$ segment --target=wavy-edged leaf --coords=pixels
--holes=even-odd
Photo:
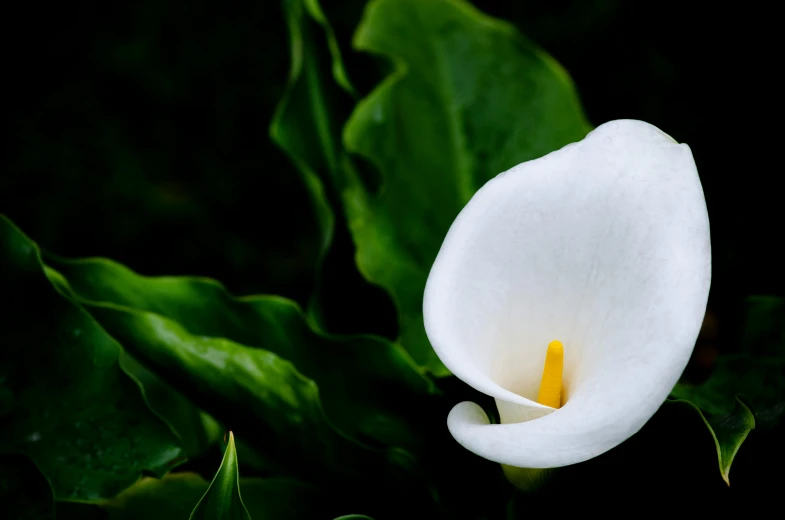
[[[322,482],[325,475],[330,475],[328,486],[337,497],[349,492],[346,479],[362,480],[373,474],[373,483],[362,495],[365,503],[373,503],[374,493],[388,494],[391,485],[409,495],[424,493],[432,501],[431,490],[418,464],[407,451],[399,449],[373,449],[359,441],[358,437],[394,445],[404,443],[412,435],[406,422],[396,426],[396,417],[385,408],[387,403],[411,406],[426,396],[431,386],[401,348],[376,338],[328,336],[312,330],[297,305],[278,297],[233,298],[215,281],[185,278],[145,278],[107,260],[52,262],[72,279],[49,266],[47,273],[57,286],[79,302],[133,357],[192,402],[235,431],[242,433],[264,457],[266,470]],[[239,337],[276,350],[298,361],[320,378],[332,396],[333,410],[357,436],[351,439],[324,414],[317,385],[297,371],[291,362],[266,349],[250,347],[215,334]],[[163,314],[177,316],[187,322],[187,327]],[[158,312],[142,310],[127,305],[145,306]],[[90,301],[85,295],[104,301]]]
[[[151,408],[168,422],[179,436],[186,454],[189,458],[199,456],[221,439],[224,429],[210,416],[190,402],[185,396],[141,364],[125,351],[120,358],[120,363],[124,370],[135,378],[142,386],[145,399]]]
[[[270,127],[271,139],[286,152],[306,177],[313,177],[315,187],[325,181],[339,192],[344,179],[343,173],[345,152],[341,138],[341,129],[344,115],[338,112],[342,96],[355,94],[343,65],[341,54],[333,31],[323,12],[318,0],[286,0],[283,5],[290,36],[291,63],[288,90],[278,106]],[[329,199],[330,190],[321,192]],[[333,198],[332,203],[341,202]]]
[[[311,198],[311,202],[318,219],[322,241],[317,270],[321,267],[334,235],[335,217],[321,176],[333,172],[337,166],[339,128],[332,128],[333,121],[328,112],[330,107],[320,95],[322,90],[311,88],[311,84],[320,79],[313,72],[310,53],[305,49],[311,46],[310,33],[301,26],[307,23],[311,9],[319,10],[318,2],[310,2],[306,6],[302,0],[287,0],[283,5],[290,37],[292,58],[287,91],[278,105],[269,129],[271,140],[286,152],[302,176],[304,184]],[[314,295],[310,300],[312,307],[319,300]],[[321,314],[317,309],[314,314],[317,318]],[[335,77],[345,79],[345,75],[339,75]]]
[[[323,241],[316,286],[307,308],[309,317],[325,331],[373,332],[391,336],[395,335],[392,303],[381,288],[369,284],[357,269],[353,242],[348,229],[341,201],[345,183],[356,175],[355,168],[342,143],[341,130],[355,103],[355,95],[346,73],[334,33],[317,0],[286,0],[283,5],[290,37],[291,65],[287,92],[278,106],[270,127],[270,138],[285,151],[300,172],[311,194],[316,213],[321,215]],[[342,305],[332,305],[335,298],[342,298]]]
[[[340,486],[348,480],[355,480],[374,475],[375,489],[384,493],[385,482],[405,482],[404,486],[423,492],[428,486],[415,460],[407,451],[399,449],[373,449],[345,436],[334,427],[323,412],[316,383],[299,373],[291,363],[266,350],[245,346],[227,339],[189,333],[178,323],[161,315],[108,303],[100,303],[80,300],[102,326],[108,331],[134,356],[200,407],[262,450],[271,470],[281,475],[297,476],[309,481],[323,481],[325,475],[330,475],[329,487]]]
[[[109,520],[167,520],[188,518],[195,505],[206,492],[210,483],[196,473],[170,473],[161,479],[146,477],[114,498],[100,503],[87,505],[61,502],[57,504],[58,518],[84,518],[90,511],[97,518],[100,513]],[[244,504],[252,519],[309,520],[332,512],[328,498],[314,488],[296,480],[284,478],[241,478],[239,484]],[[69,515],[61,515],[65,510]]]
[[[340,463],[336,452],[344,450],[350,453],[355,446],[347,439],[336,433],[325,419],[320,402],[318,389],[314,382],[302,376],[291,363],[268,351],[249,347],[221,338],[190,334],[178,323],[160,315],[107,304],[86,304],[93,316],[135,356],[169,382],[174,388],[188,396],[195,404],[250,440],[253,434],[256,445],[265,445],[281,468],[306,463],[313,470]],[[298,453],[298,459],[292,461],[289,453]]]
[[[196,341],[215,346],[218,352],[226,344],[229,359],[235,356],[252,359],[273,370],[277,363],[264,361],[271,353],[292,363],[300,372],[318,385],[327,416],[342,432],[354,438],[366,438],[389,445],[410,446],[417,440],[410,430],[413,425],[405,417],[412,412],[407,402],[421,399],[431,391],[431,385],[400,346],[372,336],[337,336],[320,333],[309,324],[300,308],[292,301],[274,296],[233,297],[219,284],[213,280],[179,277],[143,277],[116,263],[104,259],[64,260],[52,259],[49,264],[66,278],[74,292],[87,301],[110,303],[125,308],[128,312],[98,308],[93,312],[112,334],[117,333],[132,354],[145,353],[138,360],[160,374],[160,361],[155,358],[163,352],[185,352],[185,343],[179,342],[173,351],[166,346],[169,338],[194,336]],[[206,353],[190,352],[177,360],[177,365],[194,374],[197,364],[206,362]],[[161,327],[170,327],[170,322],[161,318],[168,318],[177,332],[164,338]],[[144,344],[149,338],[157,344],[154,348]],[[232,341],[220,344],[219,337]],[[219,377],[213,373],[208,379]],[[145,330],[145,337],[138,330]]]
[[[344,70],[339,50],[330,26],[325,17],[317,0],[286,0],[283,5],[290,37],[291,65],[287,92],[279,104],[270,126],[270,138],[287,153],[306,179],[307,186],[311,187],[317,205],[326,208],[321,212],[324,222],[330,223],[324,235],[328,243],[331,237],[333,221],[322,179],[340,182],[341,158],[345,153],[341,140],[341,121],[335,113],[335,89],[324,82],[332,82],[345,93],[353,93],[353,89]],[[314,26],[319,27],[324,35],[323,41],[318,41]],[[331,215],[328,219],[324,211]]]
[[[396,360],[405,361],[406,373],[413,375],[416,388],[428,382],[411,365],[401,350],[375,350],[380,344],[377,338],[324,336],[309,328],[299,309],[287,300],[274,297],[231,298],[220,285],[212,281],[181,278],[144,278],[108,261],[58,262],[57,267],[85,268],[68,290],[128,352],[200,408],[247,440],[263,456],[266,471],[320,483],[336,497],[355,491],[355,485],[373,475],[361,496],[366,506],[391,492],[404,493],[435,504],[431,485],[417,462],[407,450],[396,448],[373,448],[360,441],[365,439],[397,445],[411,437],[417,441],[409,422],[400,422],[383,405],[388,402],[415,408],[427,394],[412,391],[396,377]],[[321,378],[332,397],[334,415],[324,413],[317,384],[299,372],[291,362],[270,351],[209,334],[212,326],[230,335],[256,340],[257,344],[287,353]],[[142,303],[163,313],[181,316],[195,333],[165,315],[113,303],[87,300],[73,288],[90,281],[82,287]],[[335,416],[358,436],[349,436],[333,423]],[[127,277],[123,279],[101,275],[96,266]],[[385,502],[384,508],[404,506]]]
[[[217,423],[213,418],[197,407],[181,393],[173,388],[161,378],[142,365],[127,352],[123,351],[120,356],[119,362],[124,371],[132,376],[142,387],[144,398],[148,405],[153,411],[166,420],[179,436],[187,456],[192,457],[198,456],[205,452],[208,447],[218,442],[224,432],[224,428]],[[71,289],[66,279],[58,272],[45,266],[45,271],[51,282],[64,294],[71,294]]]
[[[233,434],[230,430],[228,441],[221,464],[209,487],[194,509],[189,518],[193,520],[250,520],[250,516],[243,502],[240,491],[238,462],[235,447]]]
[[[751,428],[770,429],[785,416],[785,298],[770,296],[753,296],[746,301],[743,333],[740,339],[741,352],[718,357],[713,373],[706,381],[698,385],[678,383],[670,394],[677,399],[689,402],[699,412],[711,431],[716,444],[722,477],[727,482],[732,461]]]
[[[4,217],[0,217],[0,285],[5,303],[0,330],[0,389],[4,403],[0,412],[0,452],[18,452],[29,456],[50,482],[57,498],[93,500],[112,496],[138,479],[143,469],[162,475],[184,454],[175,435],[145,404],[139,386],[120,366],[118,360],[121,350],[115,341],[80,307],[59,293],[45,275],[37,246]]]
[[[5,454],[0,457],[0,518],[18,520],[53,520],[55,516],[53,492],[49,482],[28,457],[20,454]]]
[[[383,177],[382,191],[376,196],[357,182],[352,183],[343,200],[357,247],[357,261],[363,275],[388,290],[398,306],[401,328],[401,342],[418,362],[440,376],[448,373],[433,351],[425,335],[422,314],[422,298],[427,275],[451,223],[476,190],[489,179],[523,161],[536,158],[583,138],[589,129],[572,84],[564,70],[512,26],[482,14],[463,0],[372,0],[353,39],[356,49],[385,56],[394,62],[395,72],[358,105],[345,128],[344,139],[349,150],[367,158],[379,168]]]

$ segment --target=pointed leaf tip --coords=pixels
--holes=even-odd
[[[222,462],[209,487],[194,509],[189,518],[193,520],[250,520],[251,518],[242,500],[240,493],[238,464],[233,433],[229,430],[227,444]]]
[[[695,410],[707,426],[715,444],[721,476],[725,483],[730,487],[729,474],[733,461],[741,446],[746,439],[750,431],[755,428],[755,417],[751,409],[740,396],[736,396],[734,409],[727,414],[723,415],[712,414],[704,411],[690,401],[679,399],[668,401],[675,403],[688,406]]]
[[[729,471],[735,456],[751,429],[756,428],[762,432],[771,431],[785,416],[785,405],[781,397],[785,389],[785,304],[785,298],[767,295],[758,295],[747,298],[742,318],[744,325],[740,339],[741,352],[721,355],[716,359],[713,371],[707,380],[698,385],[678,383],[670,394],[681,402],[689,402],[700,414],[711,433],[716,445],[722,479],[729,485]]]

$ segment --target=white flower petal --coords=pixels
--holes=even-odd
[[[452,410],[447,423],[454,437],[469,450],[490,460],[518,467],[555,467],[584,461],[614,447],[639,430],[663,402],[688,361],[703,318],[710,284],[709,224],[702,190],[690,149],[645,122],[625,120],[602,124],[583,140],[539,159],[519,165],[489,181],[471,200],[452,225],[430,273],[424,297],[425,326],[430,341],[444,364],[461,380],[497,400],[503,424],[489,425],[484,412],[472,403],[461,403]],[[564,385],[566,404],[557,410],[535,403],[548,342],[561,340],[565,350]]]

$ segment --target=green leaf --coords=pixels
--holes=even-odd
[[[93,316],[135,356],[158,373],[175,388],[189,397],[194,403],[248,438],[253,434],[256,445],[264,445],[282,469],[316,469],[340,462],[332,459],[341,448],[352,451],[352,443],[334,432],[324,416],[316,384],[299,373],[291,363],[266,350],[249,347],[221,338],[190,334],[178,323],[160,315],[104,304],[86,304]],[[299,457],[292,461],[289,453],[297,453]],[[297,468],[298,463],[308,466]]]
[[[237,458],[235,450],[233,433],[229,431],[229,438],[222,462],[208,489],[194,509],[190,516],[191,520],[250,520],[250,516],[241,497],[239,483],[239,471]]]
[[[724,481],[730,486],[729,473],[736,454],[751,430],[755,428],[755,417],[748,405],[736,397],[736,404],[732,411],[727,414],[719,415],[703,411],[692,402],[685,400],[671,400],[667,402],[679,404],[690,407],[696,411],[709,429],[715,444],[721,475]]]
[[[349,515],[346,515],[335,518],[334,520],[373,520],[372,518],[364,515],[360,515],[353,514]]]
[[[335,138],[340,134],[340,129],[334,127],[334,121],[330,114],[330,106],[322,95],[324,91],[313,84],[321,80],[316,68],[319,64],[313,60],[313,42],[310,31],[305,28],[314,15],[319,16],[321,12],[317,2],[313,1],[306,4],[301,0],[287,0],[283,5],[290,37],[292,58],[287,91],[277,108],[269,129],[271,140],[285,151],[301,174],[319,223],[322,241],[317,268],[318,272],[333,239],[335,219],[329,198],[321,179],[325,175],[329,176],[336,170],[341,143]],[[336,78],[349,84],[340,67],[336,72]],[[313,307],[318,304],[318,286],[310,302]],[[320,312],[316,308],[314,314],[318,319]]]
[[[268,370],[308,395],[304,400],[309,402],[312,393],[299,375],[283,358],[292,363],[302,374],[317,383],[328,419],[342,432],[355,439],[369,439],[389,445],[412,446],[418,439],[412,432],[411,405],[406,402],[420,400],[432,390],[431,385],[400,346],[372,336],[339,336],[323,334],[314,329],[294,302],[275,296],[232,297],[220,284],[212,280],[180,277],[143,277],[116,263],[104,259],[52,260],[48,263],[68,280],[73,291],[86,301],[111,303],[113,307],[88,306],[102,324],[142,363],[170,380],[170,373],[185,371],[183,378],[205,377],[213,384],[227,377],[214,369],[208,355],[229,356],[230,363],[246,376],[247,391],[257,385],[266,387],[274,381],[261,382]],[[185,342],[192,334],[196,343],[205,344],[206,352],[194,351]],[[249,370],[244,364],[247,359],[259,364],[259,372]],[[238,381],[226,381],[226,388],[238,386]],[[159,327],[173,329],[167,337]],[[224,396],[234,400],[234,390]],[[252,394],[251,400],[259,400],[258,394]]]
[[[356,49],[382,55],[394,62],[394,72],[356,108],[345,129],[344,140],[349,150],[365,157],[378,167],[383,177],[381,193],[374,193],[355,178],[345,191],[344,204],[357,248],[357,262],[362,273],[372,282],[384,287],[393,297],[399,309],[402,344],[417,361],[440,376],[448,373],[428,343],[423,326],[422,301],[424,286],[432,264],[451,223],[473,194],[490,178],[526,160],[537,158],[584,137],[589,130],[572,84],[564,70],[512,26],[482,14],[466,2],[457,0],[372,0],[353,39]]]
[[[197,407],[181,393],[145,367],[125,351],[120,358],[120,363],[123,369],[134,377],[142,387],[145,399],[151,408],[168,422],[179,436],[187,456],[194,457],[201,455],[211,446],[218,442],[224,433],[224,429],[213,418]]]
[[[336,91],[332,83],[346,93],[354,93],[343,66],[339,50],[331,28],[325,17],[317,0],[286,0],[283,5],[290,37],[291,65],[287,92],[279,104],[270,126],[270,138],[286,152],[301,172],[315,197],[317,206],[327,207],[322,213],[324,222],[330,223],[325,235],[329,243],[333,224],[331,211],[321,179],[341,182],[342,157],[345,153],[340,137],[341,122],[336,112]],[[317,41],[319,30],[324,36],[323,41]]]
[[[342,479],[359,479],[372,473],[379,482],[406,476],[413,486],[423,485],[417,465],[408,452],[398,449],[376,450],[346,436],[335,428],[325,415],[316,383],[298,372],[290,362],[267,350],[246,346],[224,338],[209,336],[202,331],[192,334],[180,324],[162,315],[109,303],[102,303],[80,300],[102,326],[108,331],[134,356],[200,407],[253,443],[278,474],[299,476],[308,480],[320,480],[329,472],[337,486]],[[272,346],[278,342],[292,346],[303,338],[285,336],[293,330],[291,319],[301,320],[301,314],[278,314],[275,307],[254,307],[253,303],[284,302],[284,309],[291,309],[291,302],[263,297],[231,300],[217,283],[182,279],[148,279],[154,287],[166,287],[173,281],[175,290],[158,294],[187,298],[171,300],[182,305],[178,312],[187,310],[189,301],[211,304],[208,293],[192,292],[204,284],[238,305],[235,309],[215,307],[212,315],[197,313],[189,316],[189,324],[209,326],[218,323],[233,324],[236,332],[267,331],[267,345]],[[369,366],[358,365],[357,378],[367,377],[362,368],[374,375],[373,354],[368,344],[355,344],[347,339],[345,346],[330,353],[330,345],[342,345],[344,340],[324,338],[325,343],[318,344],[324,369],[337,372],[332,375],[337,385],[343,380],[344,390],[353,388],[353,372],[340,372],[343,362],[370,354]],[[398,434],[378,409],[375,416],[367,409],[369,426],[379,428],[379,436]],[[364,408],[350,403],[344,415],[348,425],[353,408],[361,419]],[[130,284],[124,287],[129,295],[144,297],[139,285]],[[108,276],[96,287],[117,288]],[[104,265],[114,269],[120,267],[106,262],[78,263],[74,265]],[[321,358],[315,351],[311,363]],[[360,402],[370,396],[355,395]],[[244,314],[258,321],[242,320]],[[156,303],[163,304],[168,298],[161,297]],[[260,314],[247,314],[251,308]],[[376,366],[380,371],[390,367]],[[388,398],[401,398],[405,393]]]
[[[195,505],[207,491],[210,484],[198,474],[188,472],[184,473],[171,473],[160,479],[146,477],[114,498],[97,504],[57,503],[57,519],[63,517],[62,513],[67,510],[71,514],[67,518],[83,518],[88,512],[97,510],[110,520],[158,520],[183,519],[189,517]],[[326,497],[314,488],[296,480],[283,478],[241,478],[239,484],[244,503],[251,518],[283,520],[308,520],[327,514],[333,510]]]
[[[266,470],[320,482],[330,474],[329,489],[336,495],[356,490],[345,481],[361,482],[373,475],[362,495],[365,503],[372,503],[375,496],[401,492],[425,493],[431,501],[431,488],[415,459],[405,449],[372,448],[364,441],[396,447],[422,438],[414,431],[420,421],[416,411],[424,402],[432,388],[401,348],[377,338],[330,336],[314,331],[293,302],[277,297],[233,298],[215,281],[189,278],[146,278],[107,260],[51,261],[60,271],[48,266],[49,277],[64,292],[80,302],[101,325],[135,359],[198,407],[245,437],[264,460]],[[325,414],[315,380],[303,376],[290,362],[270,350],[285,354],[318,378],[331,402],[330,414]],[[249,346],[220,336],[230,336],[259,346]]]
[[[676,399],[689,402],[699,412],[711,431],[716,444],[721,472],[724,480],[728,481],[728,474],[734,457],[751,428],[768,430],[778,423],[785,414],[785,339],[785,298],[770,296],[753,296],[745,302],[743,333],[740,338],[741,352],[720,356],[710,377],[700,385],[678,383],[670,394]]]
[[[390,493],[426,494],[425,500],[432,500],[430,484],[409,450],[396,447],[419,446],[428,422],[421,419],[431,386],[400,347],[374,337],[325,335],[312,329],[299,308],[289,300],[268,296],[232,298],[219,283],[204,279],[140,276],[108,260],[52,261],[68,290],[132,356],[200,408],[242,436],[262,458],[267,471],[321,483],[329,473],[331,494],[346,493],[369,475],[375,476],[363,496],[368,502]]]
[[[270,138],[285,151],[303,177],[305,186],[309,188],[316,214],[321,216],[323,242],[318,265],[317,283],[307,306],[308,317],[324,331],[371,332],[392,336],[396,333],[392,303],[382,289],[367,282],[357,269],[354,244],[348,229],[341,201],[346,182],[357,174],[341,141],[341,130],[355,103],[355,93],[346,75],[335,35],[317,0],[286,0],[283,5],[290,37],[291,65],[287,92],[279,104],[270,126]],[[334,305],[335,299],[341,299],[342,305]]]
[[[0,457],[0,518],[18,520],[54,520],[54,507],[53,492],[49,483],[29,458],[19,454],[5,454]]]
[[[145,404],[138,384],[120,367],[118,360],[121,350],[115,341],[80,307],[59,293],[45,275],[37,246],[4,217],[0,216],[0,285],[5,302],[0,331],[0,394],[2,398],[0,440],[0,452],[16,452],[28,455],[50,482],[57,498],[92,500],[113,496],[136,481],[143,469],[163,475],[183,454],[176,436]]]

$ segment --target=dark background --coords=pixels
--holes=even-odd
[[[135,2],[72,2],[48,5],[18,4],[4,18],[3,64],[6,137],[0,172],[0,209],[45,249],[66,257],[107,256],[147,275],[190,274],[217,277],[236,294],[277,293],[305,303],[313,288],[318,243],[313,214],[295,168],[268,137],[268,125],[286,86],[289,63],[288,37],[279,1],[172,1],[142,0]],[[784,294],[782,161],[781,28],[767,5],[748,2],[724,9],[719,3],[587,1],[475,1],[479,9],[512,22],[552,55],[571,73],[589,119],[595,126],[613,118],[645,119],[692,148],[706,195],[712,229],[714,275],[709,306],[718,323],[717,340],[710,343],[708,356],[734,350],[740,304],[750,294]],[[639,488],[658,496],[678,490],[714,501],[755,497],[783,481],[764,475],[781,467],[782,455],[772,458],[773,437],[753,432],[734,465],[729,490],[719,477],[709,436],[705,430],[672,432],[670,423],[659,414],[643,432],[599,462],[575,473],[573,485],[603,491],[602,477],[627,491]],[[364,95],[384,76],[385,64],[351,52],[349,43],[365,2],[326,0],[322,3],[343,47],[350,76]],[[364,331],[395,337],[395,316],[387,297],[361,283],[348,264],[335,260],[336,280],[347,275],[342,297],[365,310],[356,319]],[[652,442],[661,443],[649,453],[652,466],[646,471],[632,471],[640,485],[625,481],[627,454]],[[339,232],[337,257],[351,261],[351,242]],[[681,448],[691,467],[672,467]],[[662,469],[656,459],[667,451],[670,466]]]

